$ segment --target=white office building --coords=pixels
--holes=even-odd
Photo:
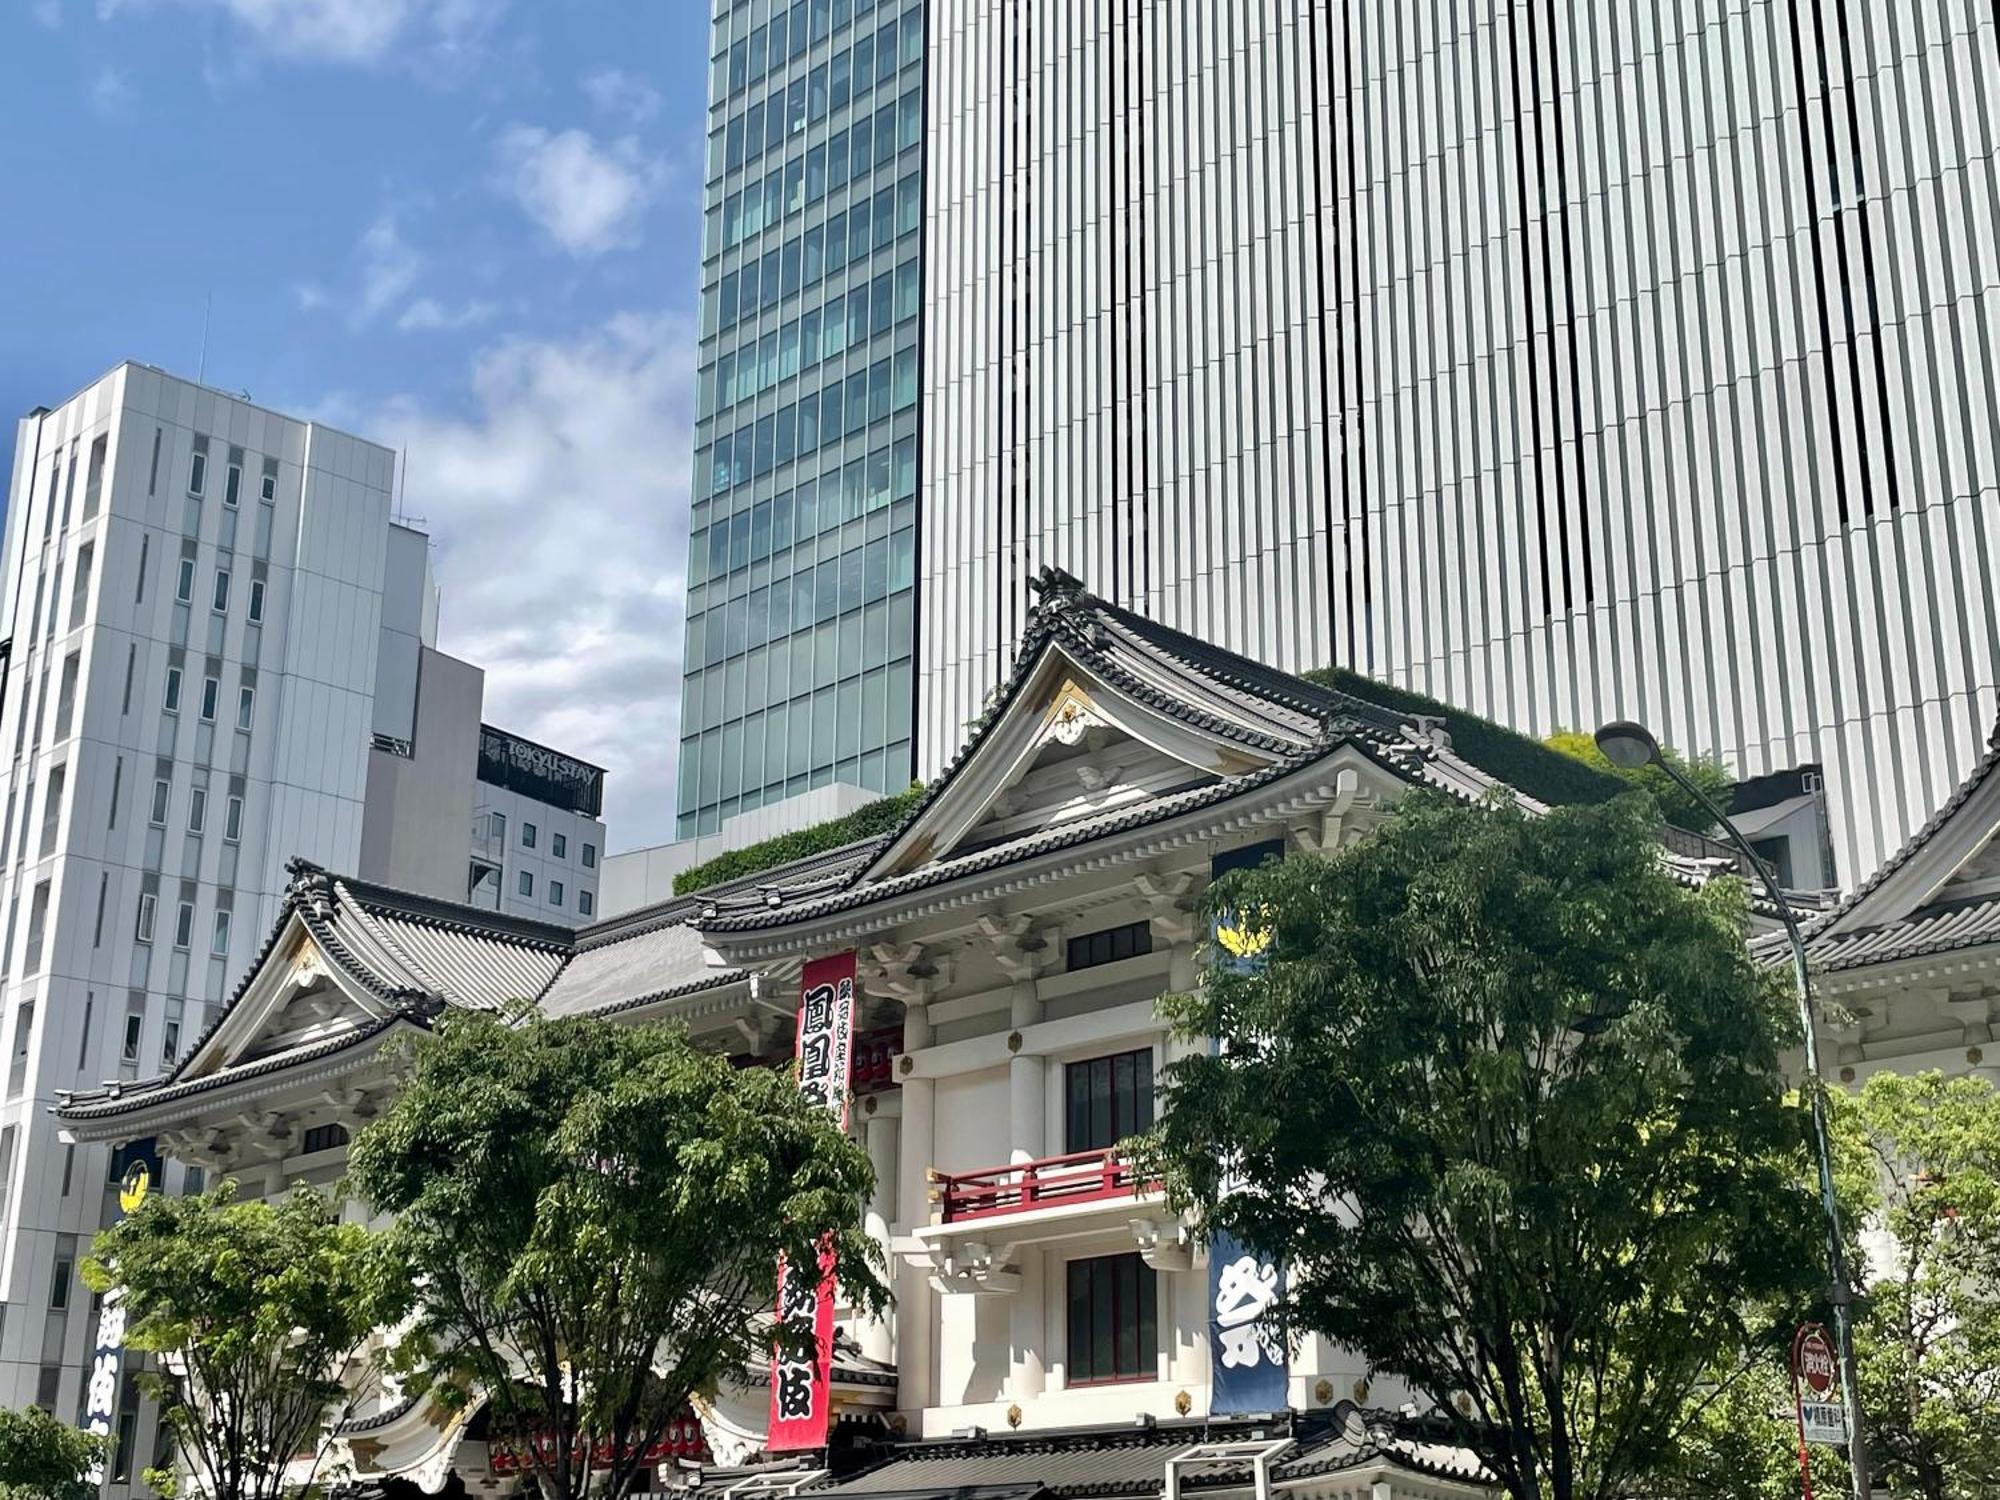
[[[474,803],[472,863],[467,899],[476,905],[507,914],[570,925],[587,924],[598,916],[606,833],[601,817],[604,772],[601,768],[484,723],[479,726]]]
[[[82,1409],[92,1319],[76,1267],[115,1205],[116,1157],[98,1147],[60,1145],[48,1110],[57,1090],[149,1076],[186,1052],[249,963],[276,914],[294,857],[349,864],[384,882],[459,901],[468,893],[483,676],[435,650],[437,606],[425,536],[392,521],[393,451],[316,423],[298,421],[137,364],[123,364],[60,405],[21,419],[8,498],[0,620],[0,748],[0,1037],[10,1061],[0,1123],[0,1406],[37,1403],[73,1419]],[[129,1379],[118,1395],[118,1484],[153,1461],[152,1418]]]
[[[1537,733],[1635,716],[1683,751],[1721,756],[1740,777],[1823,765],[1839,881],[1860,882],[1945,795],[1994,719],[2000,597],[2000,16],[1983,0],[1803,7],[1696,1],[1676,7],[1243,3],[928,0],[915,771],[933,777],[1010,663],[1036,566],[1062,564],[1116,602],[1287,670],[1341,664]]]

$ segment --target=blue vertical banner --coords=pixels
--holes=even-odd
[[[114,1428],[121,1398],[126,1319],[121,1287],[114,1286],[103,1293],[89,1367],[86,1374],[83,1429],[115,1445]],[[118,1146],[112,1162],[112,1174],[119,1184],[114,1224],[138,1210],[161,1180],[161,1163],[154,1137]],[[104,1483],[108,1458],[114,1456],[116,1446],[108,1446],[93,1463],[85,1477],[92,1486]]]
[[[1284,1322],[1285,1275],[1282,1264],[1256,1251],[1225,1231],[1215,1231],[1209,1243],[1208,1301],[1211,1366],[1210,1412],[1216,1414],[1273,1412],[1289,1406],[1289,1345]],[[1256,973],[1272,938],[1267,922],[1254,913],[1218,913],[1212,933],[1217,962],[1238,973]],[[1211,879],[1285,855],[1283,840],[1269,840],[1212,857]]]
[[[1258,1413],[1284,1410],[1288,1404],[1289,1354],[1282,1316],[1285,1281],[1282,1266],[1241,1244],[1234,1236],[1218,1230],[1209,1244],[1209,1294],[1212,1413]]]

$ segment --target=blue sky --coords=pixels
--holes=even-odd
[[[322,418],[407,451],[406,509],[430,527],[444,599],[440,645],[487,668],[487,717],[608,766],[613,848],[671,837],[705,90],[706,0],[8,0],[0,19],[0,128],[10,209],[0,247],[0,409],[9,417],[64,397],[124,357],[195,375],[209,301],[205,379],[285,412]]]

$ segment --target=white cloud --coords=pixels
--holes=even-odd
[[[635,140],[625,138],[601,144],[588,132],[575,128],[553,134],[542,128],[516,124],[504,131],[495,146],[500,184],[551,238],[574,257],[585,258],[637,242],[640,217],[661,184],[662,170],[642,155]]]
[[[411,303],[397,320],[396,328],[406,332],[459,330],[488,322],[498,310],[493,302],[474,299],[456,308],[448,308],[431,297],[422,297]]]
[[[63,18],[62,0],[34,0],[29,9],[34,20],[47,29],[54,30],[60,28]]]
[[[229,17],[263,49],[284,57],[323,62],[374,64],[420,52],[430,61],[472,49],[504,8],[505,0],[98,0],[99,16],[109,18],[122,10],[167,3],[219,12]]]
[[[581,87],[596,109],[631,126],[643,125],[657,114],[663,102],[660,94],[642,78],[616,68],[605,68],[584,76],[581,81]]]
[[[403,238],[395,212],[386,208],[361,235],[351,256],[356,266],[355,290],[348,304],[349,321],[358,328],[387,312],[411,290],[423,270],[423,257]],[[300,290],[301,303],[307,306],[324,304],[328,300],[323,292]],[[308,301],[309,295],[317,295],[317,303]]]
[[[125,118],[136,104],[137,96],[124,69],[106,64],[95,74],[89,88],[89,99],[93,111],[102,118],[109,120]]]
[[[505,340],[478,355],[473,368],[474,411],[466,417],[442,416],[424,399],[401,399],[384,410],[341,417],[406,453],[405,505],[426,521],[438,549],[443,649],[485,668],[487,719],[608,768],[609,828],[614,848],[672,838],[696,332],[682,317],[627,315],[568,341]]]

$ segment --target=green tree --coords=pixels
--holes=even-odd
[[[225,1181],[201,1196],[154,1194],[134,1213],[100,1234],[82,1272],[88,1285],[109,1298],[107,1316],[123,1315],[126,1347],[161,1357],[138,1378],[155,1400],[198,1491],[215,1500],[273,1500],[310,1484],[325,1462],[332,1426],[370,1386],[370,1334],[400,1315],[410,1289],[379,1238],[360,1225],[343,1223],[336,1205],[303,1187],[278,1202],[236,1201],[236,1184]],[[147,1481],[171,1488],[172,1474],[153,1470]],[[300,1458],[308,1459],[301,1472],[286,1472]]]
[[[38,1407],[31,1406],[20,1410],[0,1409],[0,1500],[94,1500],[98,1487],[87,1477],[104,1456],[104,1440],[63,1422]]]
[[[519,1443],[547,1500],[625,1493],[642,1470],[644,1453],[691,1395],[752,1375],[770,1356],[777,1261],[804,1264],[826,1244],[850,1301],[872,1311],[885,1305],[877,1248],[860,1229],[860,1204],[874,1181],[868,1158],[825,1111],[807,1104],[788,1072],[742,1068],[693,1047],[679,1028],[529,1016],[517,1024],[481,1016],[454,1016],[416,1047],[413,1079],[392,1107],[351,1148],[352,1181],[378,1209],[396,1215],[392,1235],[423,1287],[405,1356],[419,1384],[449,1401],[487,1400],[498,1433]]]
[[[1857,1341],[1861,1394],[1870,1447],[1882,1482],[1936,1500],[1963,1500],[2000,1493],[2000,1094],[1983,1078],[1952,1078],[1934,1071],[1912,1076],[1876,1072],[1855,1095],[1836,1095],[1836,1122],[1846,1158],[1860,1160],[1865,1170],[1842,1173],[1853,1185],[1852,1220],[1865,1223],[1869,1263]]]
[[[1162,1118],[1147,1146],[1176,1203],[1286,1262],[1291,1326],[1342,1342],[1424,1394],[1520,1500],[1609,1500],[1661,1467],[1719,1353],[1770,1345],[1817,1282],[1819,1217],[1805,1152],[1806,1115],[1787,1099],[1777,1057],[1793,1032],[1784,980],[1750,961],[1741,888],[1733,880],[1689,891],[1660,862],[1658,816],[1638,797],[1532,817],[1498,801],[1474,808],[1423,792],[1406,797],[1372,835],[1331,858],[1297,857],[1219,881],[1208,909],[1272,934],[1256,968],[1213,966],[1200,990],[1164,1002],[1179,1037],[1221,1040],[1167,1069]]]
[[[1664,820],[1676,827],[1698,832],[1713,826],[1713,817],[1665,772],[1653,764],[1632,771],[1613,765],[1598,747],[1591,733],[1561,729],[1544,741],[1550,748],[1624,781],[1651,798]],[[1736,781],[1720,761],[1684,758],[1670,747],[1662,746],[1660,753],[1720,807],[1727,809]]]

